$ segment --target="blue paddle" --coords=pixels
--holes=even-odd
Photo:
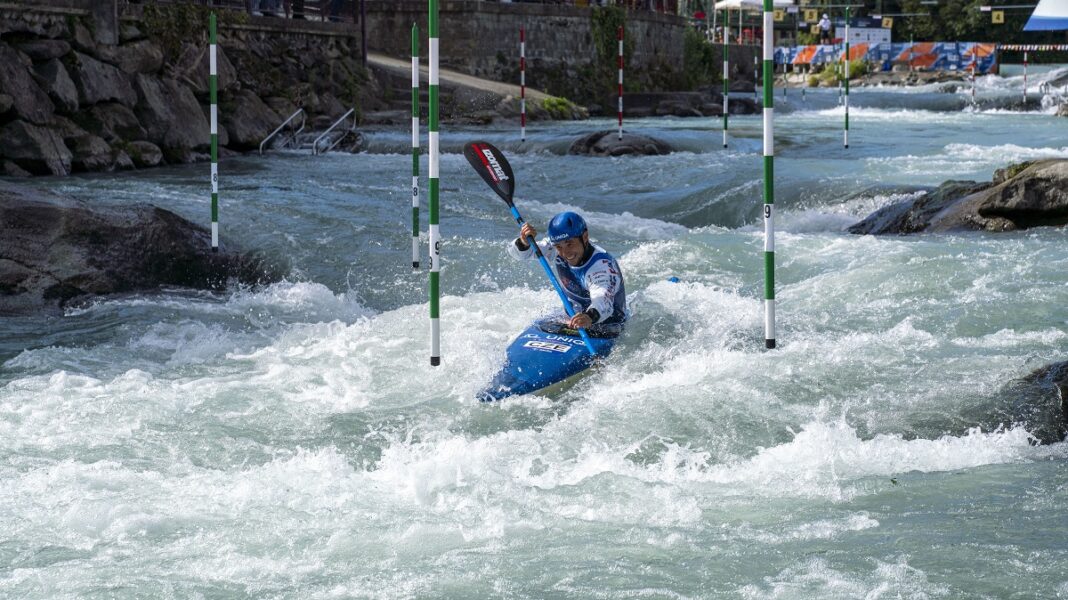
[[[464,147],[464,154],[468,161],[494,191],[505,201],[518,225],[521,227],[526,223],[512,202],[515,187],[512,169],[502,153],[491,144],[481,141],[467,143]],[[540,263],[561,300],[568,315],[574,318],[575,312],[543,254],[536,240],[528,236],[526,242],[533,248]],[[587,332],[584,328],[579,328],[579,333],[590,355],[596,356],[596,352]]]

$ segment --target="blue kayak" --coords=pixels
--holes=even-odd
[[[487,386],[477,396],[483,402],[500,400],[507,397],[531,393],[564,381],[592,366],[596,359],[605,357],[610,354],[619,337],[591,337],[597,356],[593,356],[587,351],[584,341],[577,335],[570,335],[571,330],[564,330],[546,331],[538,323],[530,326],[511,343],[507,350],[507,358],[501,369]]]

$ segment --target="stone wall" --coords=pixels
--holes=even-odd
[[[208,147],[207,8],[190,3],[132,4],[115,0],[34,0],[20,4],[0,4],[0,175],[52,174],[119,169],[206,160]],[[397,108],[395,98],[407,98],[406,77],[371,75],[360,63],[360,28],[350,23],[329,23],[261,17],[220,9],[219,44],[220,144],[225,151],[249,151],[299,106],[313,118],[312,127],[328,123],[353,106],[365,113]],[[528,30],[528,85],[614,113],[616,81],[614,22],[604,17],[623,18],[623,12],[556,5],[443,0],[441,4],[442,65],[496,81],[518,82],[518,30],[521,24]],[[686,24],[676,16],[626,12],[626,89],[641,92],[677,91],[703,87],[719,90],[719,48],[714,49],[710,81],[696,83],[684,73]],[[368,0],[368,42],[371,48],[401,58],[410,55],[410,26],[417,20],[426,39],[424,0]],[[752,48],[732,47],[733,80],[752,82]],[[463,118],[464,102],[443,100],[442,118]]]
[[[442,66],[496,81],[517,82],[519,69],[519,28],[526,27],[527,79],[528,86],[586,104],[600,104],[615,92],[616,72],[615,29],[608,32],[611,39],[605,56],[603,39],[598,39],[596,15],[606,9],[535,3],[482,2],[475,0],[443,0],[440,5],[439,26]],[[721,53],[718,46],[714,51],[717,76],[706,82],[691,83],[684,72],[686,19],[647,11],[627,11],[625,15],[626,63],[624,79],[626,90],[648,92],[687,91],[705,84],[717,84]],[[368,45],[372,50],[398,57],[410,56],[410,30],[413,22],[420,26],[422,57],[427,57],[427,3],[423,0],[367,0]],[[752,58],[759,49],[751,47],[731,47],[732,61],[738,67],[735,76],[752,82]]]
[[[100,171],[206,160],[210,144],[207,39],[207,8],[188,5],[143,8],[131,5],[122,14],[101,9],[101,5],[118,6],[103,0],[35,0],[33,6],[0,5],[0,168],[0,175],[65,174],[75,171]],[[330,121],[356,105],[375,110],[382,92],[360,64],[358,40],[349,24],[285,22],[220,10],[219,61],[220,146],[237,151],[256,149],[260,141],[300,105],[314,119]]]

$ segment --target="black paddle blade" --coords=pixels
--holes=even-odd
[[[512,200],[515,189],[514,177],[511,167],[501,151],[487,142],[481,141],[469,142],[464,147],[464,155],[472,166],[490,186],[508,205],[512,207]]]

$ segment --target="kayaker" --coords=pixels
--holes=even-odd
[[[574,308],[575,316],[569,319],[565,316],[553,318],[554,321],[565,323],[569,329],[586,328],[591,335],[612,336],[620,334],[627,317],[625,285],[621,270],[615,258],[602,248],[589,242],[589,235],[586,221],[576,213],[568,211],[557,214],[549,221],[548,236],[538,244],[547,260],[553,265],[561,286]],[[515,259],[524,260],[531,258],[535,254],[525,239],[537,239],[537,231],[528,223],[521,228],[520,235],[509,246],[509,252]]]

